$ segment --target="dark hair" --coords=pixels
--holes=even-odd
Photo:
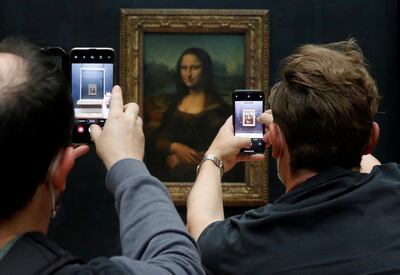
[[[70,141],[73,119],[73,106],[68,84],[63,74],[44,52],[39,48],[21,39],[9,38],[0,42],[0,53],[12,54],[20,58],[20,62],[14,64],[5,72],[0,71],[0,143],[2,163],[1,169],[0,206],[0,219],[6,219],[25,207],[32,197],[40,183],[44,183],[51,162],[58,152],[69,145]]]
[[[213,66],[211,58],[208,53],[204,50],[200,48],[188,48],[181,54],[177,62],[175,72],[175,81],[178,93],[178,102],[185,96],[189,93],[188,87],[184,84],[182,80],[180,68],[182,59],[185,55],[190,54],[195,55],[200,61],[202,65],[202,75],[200,84],[204,91],[207,97],[207,101],[216,99],[216,94],[214,81],[214,77]]]
[[[373,119],[377,111],[379,103],[379,97],[377,88],[373,79],[370,75],[363,55],[355,40],[351,39],[347,41],[323,45],[307,45],[297,48],[294,53],[284,60],[281,76],[282,80],[273,87],[270,99],[270,103],[274,119],[282,131],[287,142],[290,154],[292,171],[300,169],[309,169],[318,171],[330,166],[340,166],[346,168],[358,167],[369,140]]]

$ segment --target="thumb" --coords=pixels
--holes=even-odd
[[[86,145],[80,145],[76,147],[72,150],[74,150],[75,158],[76,159],[84,155],[89,151],[89,147]]]
[[[258,121],[263,124],[268,125],[272,123],[273,121],[272,111],[270,110],[268,110],[263,113],[262,113],[260,117],[258,117]]]
[[[96,142],[97,138],[99,137],[102,132],[102,130],[100,126],[96,124],[92,124],[89,128],[90,132],[90,135],[93,142]]]
[[[250,148],[251,146],[251,138],[241,137],[237,137],[237,142],[238,148],[240,145],[240,148]]]

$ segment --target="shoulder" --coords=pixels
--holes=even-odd
[[[57,244],[46,238],[43,234],[35,232],[30,232],[23,235],[14,245],[5,256],[0,263],[0,274],[4,274],[4,270],[7,270],[7,274],[35,274],[40,270],[42,274],[52,274],[64,266],[73,263],[83,263],[84,261],[59,247]]]
[[[268,210],[264,207],[251,210],[243,214],[231,217],[221,221],[210,224],[201,234],[198,240],[198,244],[200,248],[201,256],[204,265],[207,269],[219,274],[221,266],[227,263],[237,263],[244,255],[248,255],[257,252],[251,250],[257,245],[254,243],[256,236],[260,236],[259,230],[264,227],[260,226],[264,217],[267,216]],[[229,268],[242,268],[241,265],[232,264]],[[257,242],[263,241],[258,238]],[[247,274],[238,272],[238,274]]]
[[[230,217],[222,221],[218,221],[211,224],[203,230],[198,240],[200,247],[205,246],[229,245],[231,243],[235,243],[237,239],[245,239],[249,237],[254,230],[257,231],[266,223],[272,223],[269,218],[277,214],[276,213],[275,206],[271,203],[257,208],[251,209],[241,214]]]
[[[372,176],[371,180],[388,181],[388,183],[392,183],[394,185],[400,185],[400,166],[399,164],[394,162],[374,166],[371,171],[370,174]]]
[[[207,117],[209,119],[222,119],[226,120],[229,116],[231,113],[231,107],[222,101],[216,101],[211,103],[204,109],[202,113],[201,113],[203,117]]]

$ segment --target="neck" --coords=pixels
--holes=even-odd
[[[6,220],[0,220],[0,247],[4,246],[7,242],[19,235],[22,235],[28,232],[39,232],[47,235],[47,232],[50,220],[51,207],[51,203],[49,191],[47,184],[42,184],[38,186],[34,195],[26,207],[16,213],[10,218]]]
[[[294,171],[293,172],[290,166],[290,157],[286,147],[282,152],[279,163],[279,168],[278,166],[280,176],[285,186],[285,193],[288,193],[289,191],[305,182],[308,179],[316,175],[318,173],[312,170],[302,169]]]
[[[287,193],[293,189],[294,188],[300,185],[310,178],[316,175],[317,175],[317,173],[313,171],[304,169],[295,171],[295,173],[290,173],[287,180],[285,182],[285,192]]]

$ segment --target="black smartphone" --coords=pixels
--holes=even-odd
[[[72,138],[73,143],[91,143],[89,128],[91,124],[97,124],[102,128],[108,116],[111,93],[114,81],[114,61],[115,57],[113,48],[73,48],[70,53],[71,77],[71,89],[74,106],[75,118]]]
[[[257,119],[264,111],[264,107],[265,95],[263,91],[259,90],[235,90],[232,94],[233,117],[234,131],[235,136],[251,138],[252,145],[251,148],[242,148],[240,152],[242,154],[249,154],[264,153],[265,149],[265,144],[263,140],[264,131],[264,125],[258,122]]]
[[[41,49],[50,57],[50,58],[52,62],[56,64],[56,65],[64,74],[68,82],[70,78],[69,61],[68,55],[64,49],[60,47],[45,47]]]

